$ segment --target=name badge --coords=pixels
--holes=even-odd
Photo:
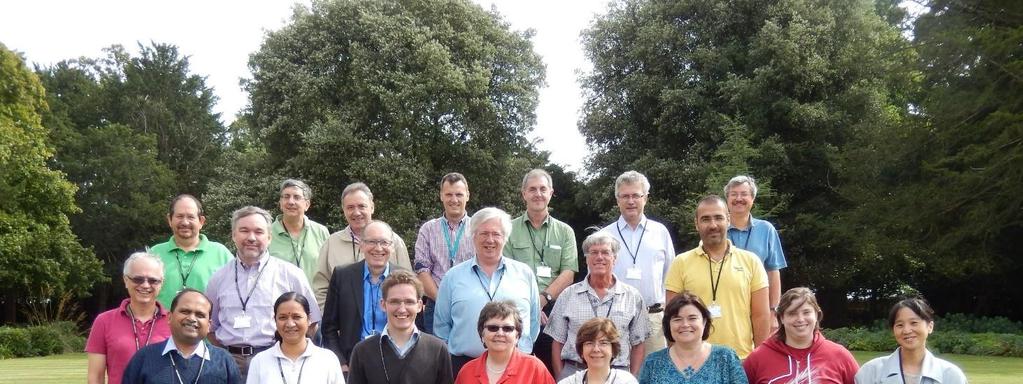
[[[626,276],[627,279],[636,280],[640,280],[642,277],[641,269],[637,266],[633,266],[633,267],[628,268]]]
[[[241,314],[234,317],[233,326],[236,329],[242,329],[247,328],[252,326],[251,321],[252,320],[251,316],[245,314]]]
[[[548,246],[553,250],[560,250],[562,249],[561,246],[552,244]]]
[[[537,271],[537,275],[538,277],[549,278],[552,276],[552,271],[551,267],[547,266],[540,265],[536,267]]]
[[[722,308],[718,305],[716,303],[712,303],[708,308],[712,318],[721,318],[722,316]]]

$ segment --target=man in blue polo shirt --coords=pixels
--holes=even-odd
[[[760,258],[767,272],[769,285],[769,307],[771,311],[771,331],[777,330],[778,326],[774,312],[778,305],[781,294],[781,287],[780,270],[788,266],[786,261],[777,230],[770,222],[754,218],[751,213],[758,190],[754,179],[750,176],[740,175],[731,179],[724,188],[731,222],[728,228],[728,237],[735,246],[754,253]]]

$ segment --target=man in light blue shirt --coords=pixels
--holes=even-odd
[[[440,285],[435,311],[434,329],[436,336],[445,341],[452,356],[452,370],[455,378],[463,365],[484,353],[484,347],[477,331],[478,314],[489,301],[512,300],[525,322],[517,348],[529,354],[538,335],[540,319],[539,294],[535,275],[528,265],[502,256],[503,249],[511,230],[511,217],[499,208],[483,208],[474,215],[469,227],[476,253],[475,257],[455,266],[448,271]]]

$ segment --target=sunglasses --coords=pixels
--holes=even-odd
[[[128,276],[128,279],[137,285],[141,285],[147,282],[151,285],[155,286],[161,284],[163,280],[158,278],[139,276]]]
[[[484,328],[488,331],[496,334],[499,330],[505,333],[511,333],[516,330],[515,326],[509,325],[485,325]]]

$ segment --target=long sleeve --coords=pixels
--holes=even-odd
[[[341,273],[334,273],[331,279],[328,291],[327,290],[325,307],[322,322],[323,347],[333,352],[338,358],[342,365],[347,364],[347,356],[342,356],[339,337],[339,320],[340,316],[339,293],[339,284],[341,284]]]
[[[451,308],[451,283],[450,279],[443,279],[440,285],[434,311],[434,335],[446,342],[449,340],[452,325]]]
[[[530,335],[531,344],[535,343],[539,335],[540,323],[540,314],[541,308],[539,304],[539,289],[535,277],[531,279],[530,290]],[[533,276],[531,272],[528,276]]]

